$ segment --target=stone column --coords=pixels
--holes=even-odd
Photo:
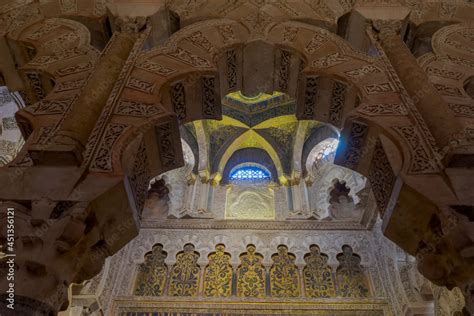
[[[194,183],[198,187],[197,191],[198,193],[196,197],[197,204],[195,205],[195,209],[192,210],[193,216],[202,217],[207,217],[212,216],[209,210],[209,206],[208,204],[209,200],[209,196],[211,193],[211,183],[209,177],[209,173],[207,170],[199,171],[199,179]]]
[[[402,21],[394,20],[375,20],[373,23],[375,29],[378,30],[378,39],[386,55],[401,81],[427,125],[435,140],[438,147],[441,149],[453,142],[455,138],[463,133],[462,127],[440,94],[431,82],[428,76],[418,64],[416,59],[404,42],[398,32],[402,27]]]

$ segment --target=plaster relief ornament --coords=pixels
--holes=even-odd
[[[183,246],[183,251],[177,254],[177,260],[171,271],[168,295],[173,296],[197,296],[198,292],[199,282],[200,268],[197,262],[199,256],[198,252],[194,251],[195,247],[191,244],[187,244]]]
[[[232,267],[230,263],[231,256],[225,252],[225,245],[221,244],[217,244],[215,247],[215,252],[211,253],[208,258],[209,262],[205,269],[204,276],[204,295],[210,297],[227,297],[231,296],[232,288]]]
[[[342,248],[342,253],[339,253],[336,257],[340,264],[336,270],[336,275],[338,287],[338,294],[343,297],[368,297],[369,293],[369,289],[367,283],[363,270],[360,264],[361,260],[360,256],[353,253],[352,247],[345,245]]]
[[[265,297],[265,276],[266,274],[265,269],[262,263],[263,258],[262,254],[256,253],[256,247],[251,244],[247,246],[247,251],[240,256],[241,263],[237,270],[237,297],[254,297],[261,298]]]
[[[300,296],[300,282],[298,269],[294,262],[296,258],[293,254],[289,253],[286,245],[280,245],[278,248],[278,253],[273,255],[272,258],[273,264],[270,270],[270,291],[272,297],[296,297]]]
[[[315,245],[310,245],[310,252],[304,256],[304,260],[306,263],[303,273],[304,283],[306,296],[311,297],[323,297],[327,298],[336,296],[334,281],[331,267],[327,264],[328,260],[328,256],[325,254],[320,252],[319,246]]]
[[[162,296],[164,292],[165,284],[168,271],[168,267],[166,266],[165,261],[167,254],[163,249],[162,244],[158,244],[153,247],[152,252],[145,255],[145,262],[139,265],[134,294],[141,296]]]

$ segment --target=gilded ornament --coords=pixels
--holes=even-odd
[[[251,244],[247,246],[247,251],[240,256],[241,263],[237,270],[237,297],[254,297],[261,298],[265,296],[266,289],[265,288],[265,278],[266,272],[262,262],[263,258],[262,254],[256,253],[256,247]]]
[[[205,269],[204,276],[204,295],[210,297],[229,297],[232,293],[232,267],[230,264],[231,255],[225,252],[225,247],[222,243],[215,246],[215,251],[208,256],[209,262]]]
[[[336,271],[336,275],[338,287],[338,295],[344,297],[369,297],[369,290],[363,270],[360,264],[361,260],[360,255],[354,254],[351,247],[345,244],[342,248],[342,253],[339,253],[336,257],[340,264],[339,265]]]
[[[197,296],[198,292],[200,269],[199,265],[196,263],[199,257],[199,253],[195,251],[194,245],[190,244],[185,244],[183,251],[177,254],[177,260],[171,271],[169,289],[169,296]]]
[[[328,256],[325,254],[320,252],[319,246],[315,245],[310,245],[310,252],[304,256],[304,260],[306,263],[303,273],[304,283],[306,296],[318,298],[327,298],[336,296],[334,281],[331,267],[327,264],[328,260]]]
[[[273,264],[270,270],[270,292],[272,297],[296,297],[300,296],[300,282],[298,269],[294,262],[296,258],[293,254],[289,253],[286,245],[281,245],[277,247],[278,253],[272,255]]]
[[[167,253],[163,250],[163,246],[160,244],[156,244],[153,248],[151,252],[145,255],[145,262],[139,265],[137,278],[135,284],[134,294],[141,296],[163,296],[168,269],[165,263],[165,258],[167,257]]]

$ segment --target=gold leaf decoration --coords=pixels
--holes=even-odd
[[[336,275],[338,287],[338,295],[344,297],[368,297],[369,293],[368,285],[362,268],[360,264],[361,260],[360,255],[354,254],[351,247],[345,244],[342,248],[342,253],[337,254],[336,258],[339,262],[339,265],[336,271]]]
[[[168,269],[165,263],[167,253],[163,249],[162,244],[158,244],[153,247],[152,251],[146,254],[144,263],[140,264],[136,280],[134,294],[140,296],[163,296]]]
[[[239,266],[237,270],[237,297],[255,297],[260,298],[265,297],[266,292],[265,285],[265,276],[266,274],[265,269],[262,263],[263,258],[262,254],[256,253],[256,247],[251,244],[247,246],[247,252],[240,255],[241,264]]]
[[[305,290],[306,296],[318,298],[327,298],[336,296],[332,271],[331,267],[327,265],[328,257],[325,253],[320,253],[320,247],[316,245],[310,245],[310,252],[305,255],[304,258],[306,265],[303,271]]]
[[[170,277],[169,292],[169,296],[197,296],[198,292],[199,282],[200,268],[197,262],[199,256],[198,252],[194,251],[195,247],[191,244],[186,244],[181,252],[176,255],[177,260],[172,269]]]
[[[293,254],[289,253],[286,245],[281,245],[277,247],[278,253],[272,255],[273,264],[270,270],[270,288],[271,296],[276,297],[296,297],[300,296],[300,282],[298,269],[294,262],[296,258]]]
[[[215,246],[215,252],[211,253],[208,257],[209,262],[205,269],[204,276],[204,295],[208,297],[229,297],[232,293],[232,267],[230,264],[231,255],[225,252],[225,247],[222,243]]]

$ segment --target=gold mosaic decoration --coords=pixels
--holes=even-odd
[[[135,285],[134,294],[140,296],[163,296],[165,286],[168,269],[164,261],[168,254],[163,250],[163,246],[160,244],[156,244],[153,248],[151,252],[145,255],[145,259],[144,263],[140,264],[138,268],[138,273]]]
[[[262,263],[263,257],[260,253],[255,253],[256,249],[254,245],[247,245],[247,252],[240,255],[241,264],[239,266],[237,270],[237,296],[242,297],[254,297],[261,298],[265,297],[265,278],[266,272]]]
[[[211,253],[208,257],[209,264],[206,266],[204,274],[204,295],[208,297],[229,297],[232,293],[232,267],[230,264],[231,255],[225,252],[225,247],[222,243],[215,246],[215,252]]]
[[[304,256],[304,260],[306,263],[303,273],[304,282],[306,297],[323,298],[335,297],[336,295],[332,271],[331,267],[327,265],[328,257],[326,254],[320,253],[320,248],[316,245],[310,245],[310,252]]]
[[[342,248],[342,253],[339,253],[336,257],[340,264],[339,265],[336,271],[336,275],[338,287],[338,294],[343,297],[369,297],[369,290],[367,282],[360,264],[361,260],[360,255],[354,254],[351,247],[345,244]]]
[[[300,296],[300,282],[298,269],[294,262],[296,258],[293,254],[288,253],[288,248],[283,245],[279,245],[277,254],[272,255],[273,264],[270,270],[270,291],[272,297],[296,297]]]
[[[197,296],[198,292],[199,284],[200,267],[197,263],[200,254],[194,250],[194,246],[191,244],[185,244],[182,251],[176,255],[177,261],[173,266],[170,277],[169,292],[169,296]]]

